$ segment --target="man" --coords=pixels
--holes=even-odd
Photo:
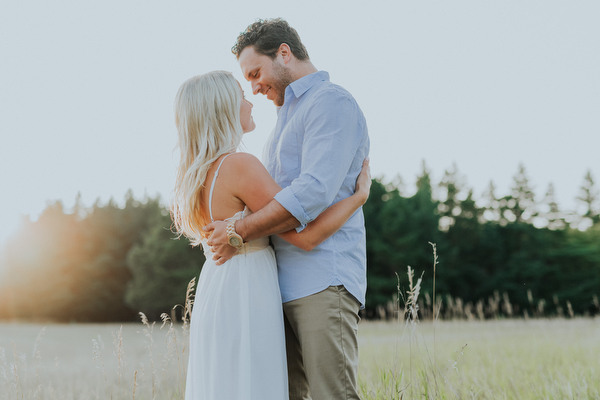
[[[244,76],[252,85],[253,93],[266,95],[278,108],[277,124],[265,149],[265,162],[268,170],[278,184],[283,188],[267,206],[243,219],[229,224],[216,222],[207,226],[207,230],[214,230],[209,242],[216,254],[215,258],[220,264],[233,256],[237,250],[226,243],[238,246],[243,242],[292,229],[300,231],[330,205],[353,193],[356,179],[369,150],[369,140],[364,116],[352,96],[344,89],[330,82],[328,73],[314,68],[296,31],[280,18],[252,23],[238,38],[232,50],[239,62]],[[366,286],[366,252],[363,212],[359,209],[338,232],[310,252],[301,250],[273,235],[272,241],[276,251],[285,318],[290,399],[312,399],[317,400],[358,399],[357,386],[358,353],[357,332],[360,308],[364,306]]]

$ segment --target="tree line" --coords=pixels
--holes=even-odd
[[[440,182],[433,184],[424,164],[413,195],[402,193],[402,185],[374,179],[369,200],[364,206],[367,234],[367,302],[364,314],[367,318],[390,316],[396,299],[401,303],[407,289],[406,267],[411,265],[416,277],[421,277],[421,312],[431,308],[434,278],[437,303],[442,307],[438,312],[441,317],[457,318],[457,304],[470,315],[486,318],[509,316],[593,315],[600,312],[600,198],[590,171],[585,176],[578,196],[579,212],[559,210],[551,184],[541,201],[536,200],[524,167],[520,165],[509,193],[499,198],[492,182],[483,197],[476,200],[455,167],[446,171]],[[134,320],[140,311],[153,318],[184,302],[187,283],[199,274],[205,258],[201,248],[192,248],[184,237],[177,239],[170,230],[171,216],[158,197],[137,200],[130,191],[121,207],[113,200],[85,208],[78,197],[72,210],[66,210],[60,201],[49,204],[36,221],[23,220],[19,230],[7,242],[1,261],[4,273],[0,282],[0,319],[101,322]],[[434,275],[433,243],[438,257]]]

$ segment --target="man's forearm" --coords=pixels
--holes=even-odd
[[[300,225],[299,221],[290,213],[276,200],[272,200],[266,206],[245,218],[236,222],[235,227],[237,233],[243,238],[244,242],[279,233],[288,231],[295,228]]]

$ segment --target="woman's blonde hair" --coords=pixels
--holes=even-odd
[[[235,151],[243,136],[240,118],[240,110],[242,99],[238,83],[231,73],[224,71],[214,71],[191,78],[182,84],[178,91],[175,101],[175,120],[178,132],[178,147],[180,151],[180,161],[178,167],[171,214],[177,234],[186,236],[193,246],[197,246],[206,235],[201,227],[210,222],[199,194],[204,185],[209,168],[221,155]]]

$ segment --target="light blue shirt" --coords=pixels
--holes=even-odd
[[[357,177],[369,152],[369,140],[365,118],[353,97],[343,88],[330,82],[328,72],[320,71],[294,81],[286,88],[284,103],[278,110],[277,124],[265,148],[265,163],[270,174],[283,189],[275,196],[276,200],[300,222],[299,232],[330,205],[354,193]],[[363,211],[358,209],[340,230],[310,252],[304,251],[275,236],[271,238],[276,251],[280,286],[283,302],[287,302],[319,292],[332,285],[343,285],[364,307],[366,288],[366,244]]]

